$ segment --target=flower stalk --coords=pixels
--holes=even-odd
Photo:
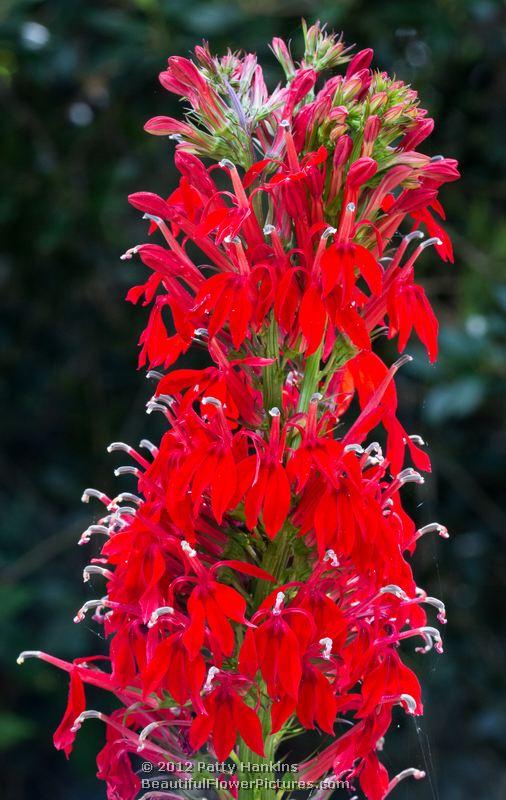
[[[416,262],[429,244],[444,261],[452,261],[452,245],[441,223],[440,186],[459,177],[456,162],[417,151],[433,127],[412,88],[371,68],[372,50],[352,54],[339,38],[318,25],[303,26],[304,54],[298,63],[278,37],[271,44],[287,82],[269,93],[254,54],[229,52],[219,59],[204,45],[196,47],[194,60],[172,56],[159,81],[188,105],[184,120],[156,116],[145,125],[148,133],[174,139],[178,184],[165,199],[146,190],[129,196],[154,238],[129,250],[121,259],[137,258],[149,272],[146,281],[131,288],[126,299],[150,310],[141,338],[139,364],[156,383],[146,411],[161,413],[165,428],[159,443],[142,440],[138,448],[115,441],[108,451],[133,463],[117,465],[115,474],[136,486],[115,496],[88,488],[82,498],[103,505],[79,543],[100,542],[100,554],[84,569],[84,579],[100,590],[75,615],[76,624],[92,613],[109,644],[108,658],[92,656],[69,663],[36,650],[27,652],[69,673],[68,704],[53,741],[68,757],[81,722],[94,718],[106,727],[106,742],[96,761],[111,800],[158,795],[139,767],[138,756],[191,780],[172,796],[192,797],[191,779],[216,777],[219,800],[288,800],[310,783],[318,798],[329,796],[322,779],[345,779],[369,800],[384,800],[402,779],[425,774],[414,766],[391,778],[378,756],[397,707],[410,716],[422,714],[421,688],[415,673],[402,661],[405,649],[442,651],[441,636],[428,614],[445,623],[444,604],[417,587],[409,560],[424,532],[448,536],[445,527],[428,522],[418,529],[403,508],[401,494],[422,483],[431,466],[420,437],[408,434],[399,418],[395,374],[411,358],[406,355],[388,367],[373,350],[379,337],[388,336],[402,353],[415,332],[433,362],[437,354],[437,320],[422,286],[415,281]],[[300,765],[294,780],[276,784],[275,764],[280,743],[304,730],[317,730],[328,743]],[[87,683],[113,693],[117,706],[110,715],[85,709]],[[206,354],[206,364],[200,369],[178,366],[179,359],[197,347]],[[405,234],[396,246],[395,231]],[[425,244],[412,243],[426,233]]]

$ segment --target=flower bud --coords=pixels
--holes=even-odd
[[[374,176],[377,170],[377,164],[374,159],[367,157],[360,158],[351,165],[347,178],[347,188],[352,189],[358,189],[360,187]]]

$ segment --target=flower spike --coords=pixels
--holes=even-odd
[[[53,743],[68,756],[82,722],[97,718],[107,726],[106,744],[97,757],[98,776],[106,781],[108,798],[131,800],[144,788],[134,769],[137,753],[185,778],[184,766],[195,757],[211,771],[214,759],[271,767],[279,744],[301,729],[324,732],[329,741],[299,767],[299,780],[343,779],[368,800],[385,800],[406,777],[424,778],[423,772],[410,767],[391,778],[381,760],[394,713],[422,714],[422,686],[403,658],[415,639],[416,653],[442,652],[442,638],[429,616],[446,623],[445,603],[416,586],[411,556],[425,533],[449,534],[438,522],[417,527],[403,507],[403,493],[423,484],[431,466],[422,437],[404,430],[397,395],[397,371],[413,359],[404,352],[415,335],[433,362],[437,356],[439,323],[418,277],[419,259],[454,258],[438,194],[441,185],[459,178],[456,161],[418,150],[434,127],[413,88],[372,68],[373,50],[355,52],[319,23],[303,24],[301,52],[276,37],[270,46],[286,77],[271,93],[255,54],[229,51],[216,57],[204,41],[190,58],[171,55],[160,75],[161,86],[184,101],[182,119],[158,115],[145,124],[147,133],[171,139],[178,181],[160,196],[144,190],[127,198],[144,219],[149,242],[135,245],[119,256],[142,276],[126,297],[147,310],[147,323],[139,338],[139,367],[154,384],[145,413],[158,412],[161,436],[134,446],[114,440],[107,451],[125,453],[130,463],[115,468],[114,475],[136,483],[111,495],[89,488],[81,500],[97,499],[107,510],[91,520],[78,543],[101,546],[82,574],[106,579],[107,596],[84,601],[73,620],[80,623],[90,611],[91,621],[102,629],[108,652],[68,662],[38,650],[22,651],[17,662],[36,657],[69,673],[69,699]],[[85,685],[107,689],[115,698],[111,714],[86,709]],[[383,335],[394,341],[400,357],[387,365],[375,351]],[[261,788],[264,800],[290,800],[288,787]],[[229,782],[221,793],[250,800],[250,789]],[[148,791],[144,800],[158,800],[159,792]]]

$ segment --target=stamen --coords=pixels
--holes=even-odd
[[[275,604],[272,611],[272,614],[277,616],[281,614],[281,610],[285,600],[285,594],[281,591],[277,593]]]
[[[430,605],[434,607],[438,610],[437,617],[438,621],[443,624],[447,624],[446,611],[445,604],[437,598],[430,596],[426,596],[423,602]]]
[[[25,651],[22,651],[16,659],[16,663],[19,665],[23,664],[27,658],[40,658],[42,654],[42,651],[29,650]]]
[[[115,477],[120,477],[124,475],[130,474],[136,477],[141,477],[141,471],[136,467],[129,465],[121,466],[115,469],[114,472]]]
[[[405,354],[395,361],[391,369],[394,368],[396,371],[404,365],[413,361],[413,357],[408,354]]]
[[[323,232],[321,237],[323,241],[328,239],[336,233],[337,233],[337,229],[331,226],[328,226]]]
[[[108,453],[110,453],[118,451],[122,451],[128,454],[132,453],[133,448],[129,445],[123,442],[112,442],[106,449]]]
[[[438,523],[431,523],[422,527],[418,530],[416,534],[416,538],[419,538],[427,533],[437,532],[439,536],[446,539],[450,537],[446,527]]]
[[[108,598],[107,596],[99,599],[86,601],[83,605],[78,611],[76,615],[73,619],[73,622],[77,624],[81,622],[85,619],[86,613],[91,609],[96,609],[104,605]]]
[[[152,398],[153,401],[164,404],[170,408],[175,402],[174,396],[167,394],[160,394]]]
[[[210,396],[206,396],[202,398],[202,405],[206,406],[207,405],[211,405],[217,408],[222,408],[222,404],[220,400],[214,397]]]
[[[109,570],[105,568],[98,565],[91,564],[85,567],[83,571],[83,581],[88,582],[91,574],[96,574],[100,575],[104,577],[108,580],[111,580],[115,575]]]
[[[203,692],[206,693],[210,692],[212,690],[212,686],[215,676],[221,671],[216,667],[212,665],[209,669],[207,676],[206,681],[203,688]]]
[[[323,563],[329,561],[332,567],[339,567],[340,563],[334,550],[332,549],[328,549],[330,550],[327,550],[325,555],[323,559]]]
[[[137,254],[138,253],[141,246],[142,245],[137,245],[128,249],[120,256],[120,260],[124,261],[125,260],[129,260],[133,257],[132,256]]]
[[[75,719],[71,729],[72,732],[75,732],[79,730],[83,722],[88,719],[98,719],[106,723],[106,716],[101,712],[94,710],[88,710],[83,712]]]
[[[403,237],[403,241],[407,244],[416,239],[423,239],[425,235],[421,230],[415,230],[408,234]]]
[[[183,551],[189,558],[193,558],[197,556],[197,553],[185,539],[181,543],[181,548]]]
[[[407,694],[400,694],[400,700],[403,706],[405,706],[408,713],[411,714],[415,714],[417,706],[415,699],[411,695]]]
[[[270,416],[274,418],[280,416],[280,412],[279,408],[275,407],[273,407],[268,412]]]
[[[153,401],[149,401],[146,405],[146,414],[150,415],[153,411],[157,411],[162,412],[165,416],[167,413],[167,407],[161,404]]]
[[[356,209],[356,204],[352,202],[349,202],[346,207],[347,211],[352,212],[354,212]]]
[[[78,542],[79,546],[89,543],[91,536],[96,533],[105,535],[109,537],[109,529],[104,525],[100,525],[98,524],[89,526],[82,534]]]
[[[153,222],[157,225],[162,225],[163,221],[161,217],[149,214],[150,213],[145,213],[142,218],[146,220],[149,220]]]
[[[171,720],[159,720],[150,723],[142,729],[139,735],[138,745],[137,752],[142,752],[145,748],[145,742],[150,733],[154,730],[164,725],[171,724]]]
[[[325,637],[319,640],[319,644],[323,646],[322,658],[325,660],[329,660],[331,655],[333,644],[333,640],[329,637]]]
[[[88,488],[84,490],[81,499],[82,503],[88,503],[91,498],[95,498],[99,500],[107,506],[110,502],[110,498],[104,493],[98,490],[92,488]]]
[[[407,483],[415,483],[420,485],[425,483],[425,480],[422,475],[411,468],[406,469],[401,471],[397,476],[397,480],[403,485]]]
[[[270,224],[266,224],[263,228],[263,232],[265,236],[269,236],[274,232],[276,231],[276,227],[274,225]]]
[[[154,370],[149,370],[146,375],[146,378],[149,379],[157,380],[157,381],[161,380],[164,376],[161,372]]]
[[[389,782],[385,796],[386,797],[400,782],[409,777],[413,777],[416,781],[422,779],[426,777],[425,771],[414,768],[407,768],[398,774]]]
[[[388,594],[392,594],[401,599],[405,601],[409,600],[409,598],[402,588],[397,585],[391,584],[383,587],[379,590],[378,595]]]
[[[414,434],[416,435],[410,435],[408,438],[416,444],[420,446],[425,446],[425,442],[421,436]]]
[[[421,244],[418,249],[420,250],[424,250],[428,247],[432,246],[433,245],[439,246],[443,244],[442,240],[440,238],[436,237],[432,237]]]
[[[207,338],[209,335],[208,329],[204,328],[205,327],[202,327],[195,329],[194,334],[197,337],[203,338]]]
[[[319,392],[315,392],[311,397],[310,402],[312,403],[316,403],[320,402],[323,398],[323,394],[322,394]]]
[[[160,616],[165,615],[172,615],[174,612],[174,608],[170,606],[162,606],[153,611],[147,624],[147,627],[150,628],[154,627]]]
[[[157,446],[153,444],[150,440],[146,439],[142,439],[139,444],[139,447],[146,449],[154,456],[156,456],[157,455],[159,450]]]
[[[349,444],[344,447],[344,452],[346,453],[350,452],[354,452],[358,454],[358,455],[362,455],[364,452],[364,450],[362,446],[358,444]]]
[[[235,165],[234,164],[230,159],[224,158],[219,162],[219,166],[223,168],[234,169],[235,169]]]
[[[382,457],[383,453],[382,454],[382,449],[379,443],[377,442],[373,442],[366,447],[364,452],[369,455],[373,454],[371,453],[376,453],[377,455]]]
[[[142,505],[143,501],[141,498],[134,494],[129,492],[124,492],[117,495],[114,499],[115,502],[118,503],[126,501],[132,502],[139,506]]]
[[[433,647],[439,654],[443,653],[443,646],[440,632],[436,628],[429,626],[424,627],[410,633],[414,634],[419,633],[426,642],[425,647],[421,647],[415,648],[415,652],[423,654],[429,652]]]

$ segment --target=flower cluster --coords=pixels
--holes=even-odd
[[[244,762],[272,761],[281,740],[306,728],[322,731],[322,750],[301,766],[299,776],[310,782],[331,774],[361,788],[367,800],[382,800],[406,775],[424,776],[414,768],[391,778],[377,756],[397,705],[408,714],[422,714],[420,684],[401,656],[403,640],[418,640],[417,652],[442,649],[440,635],[427,616],[428,610],[445,623],[443,604],[416,586],[409,560],[421,535],[433,531],[446,536],[445,528],[433,523],[418,530],[402,506],[400,494],[405,483],[422,483],[431,466],[420,437],[408,434],[398,418],[394,373],[411,357],[404,355],[389,368],[372,349],[379,335],[394,339],[401,354],[414,331],[433,362],[437,354],[437,320],[415,274],[416,260],[432,244],[442,260],[453,260],[450,240],[441,225],[440,185],[459,177],[455,161],[415,150],[434,127],[411,88],[371,68],[372,50],[351,54],[340,40],[317,25],[304,29],[305,57],[296,65],[284,41],[275,38],[271,46],[286,75],[286,84],[269,94],[255,56],[231,53],[216,59],[206,45],[195,48],[195,61],[172,56],[159,81],[190,105],[184,121],[159,116],[146,123],[146,131],[175,139],[179,186],[166,198],[143,191],[129,197],[161,242],[134,246],[122,259],[137,255],[150,272],[146,282],[131,289],[127,299],[151,308],[141,340],[140,365],[157,384],[146,410],[162,414],[168,426],[158,445],[143,439],[138,449],[117,441],[108,450],[123,450],[131,462],[115,472],[134,476],[138,490],[111,497],[89,488],[82,499],[96,498],[106,510],[84,533],[80,543],[106,539],[83,576],[106,580],[106,595],[85,603],[75,621],[91,610],[110,644],[107,665],[101,669],[98,656],[67,663],[45,653],[29,652],[70,673],[69,704],[53,741],[68,754],[82,720],[96,716],[106,723],[107,741],[98,758],[99,776],[107,781],[109,800],[131,800],[141,787],[131,757],[142,750],[144,760],[170,762],[181,776],[192,757]],[[120,705],[109,715],[85,709],[84,683],[111,690]],[[201,369],[169,368],[194,346],[205,353],[208,365]],[[243,790],[230,781],[219,797],[257,798],[253,789]],[[321,81],[321,72],[346,63],[346,72]],[[263,788],[259,797],[281,796]]]

